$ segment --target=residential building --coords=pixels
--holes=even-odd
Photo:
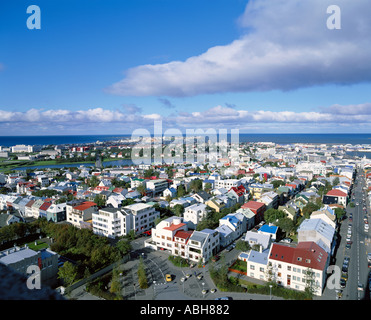
[[[61,203],[59,204],[51,204],[47,211],[46,210],[47,215],[46,217],[48,221],[58,222],[65,221],[66,219],[66,208],[67,204],[65,203]]]
[[[206,209],[207,205],[202,203],[197,203],[190,206],[186,207],[184,213],[183,212],[184,221],[189,225],[187,226],[191,229],[196,229],[198,223],[205,217],[207,213]]]
[[[299,242],[297,246],[292,246],[281,244],[273,243],[270,251],[267,270],[267,274],[269,274],[269,278],[274,279],[278,284],[288,288],[303,291],[310,286],[313,290],[315,295],[321,296],[325,285],[327,268],[329,264],[329,254],[317,244],[314,242],[309,241],[307,242]]]
[[[66,206],[66,221],[78,228],[81,228],[81,223],[84,222],[92,220],[92,214],[97,212],[98,210],[96,203],[90,201],[78,200],[73,200],[75,201],[68,202]]]
[[[160,217],[160,213],[153,208],[153,206],[148,204],[142,203],[138,203],[130,205],[120,208],[123,215],[122,225],[123,223],[122,231],[122,235],[126,235],[132,230],[134,230],[135,234],[142,234],[143,232],[151,230],[155,225],[155,220]]]
[[[27,270],[31,266],[38,266],[40,269],[40,275],[41,285],[52,285],[56,284],[58,269],[58,254],[48,249],[46,249],[39,251],[35,251],[30,249],[26,246],[27,247],[13,247],[13,248],[4,250],[0,252],[0,263],[1,263],[27,277],[31,274]]]

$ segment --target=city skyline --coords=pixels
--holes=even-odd
[[[6,49],[0,51],[0,135],[131,134],[134,129],[153,127],[155,121],[162,121],[164,128],[194,128],[237,129],[243,133],[370,133],[371,102],[369,96],[371,75],[370,40],[371,23],[367,14],[371,6],[366,0],[351,2],[343,0],[331,1],[312,0],[308,2],[275,0],[245,1],[240,0],[196,1],[110,1],[90,1],[88,6],[83,1],[40,1],[36,4],[41,8],[41,30],[27,30],[27,7],[33,4],[28,1],[6,2],[2,10],[0,38]],[[328,5],[337,4],[341,10],[341,30],[331,30],[326,27]]]

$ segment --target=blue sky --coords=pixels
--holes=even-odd
[[[0,11],[0,41],[3,45],[0,51],[0,135],[99,134],[117,134],[130,133],[137,128],[152,128],[154,120],[161,120],[165,128],[218,128],[237,129],[246,133],[345,132],[370,133],[371,93],[370,22],[367,13],[371,7],[367,0],[352,2],[344,0],[311,0],[303,3],[299,0],[244,0],[165,0],[85,1],[73,0],[18,1],[3,0]],[[331,4],[338,4],[341,9],[342,30],[328,30],[326,8]],[[26,26],[27,15],[26,10],[29,5],[38,5],[41,10],[41,30],[29,30]]]

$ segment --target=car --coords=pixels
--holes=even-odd
[[[166,282],[171,282],[172,280],[172,275],[170,274],[166,274]]]
[[[363,291],[364,289],[363,284],[359,283],[358,282],[357,290],[359,291]]]
[[[184,282],[186,278],[184,277],[183,277],[179,280],[182,282]]]
[[[292,241],[293,240],[289,238],[285,238],[281,240],[281,242],[286,243],[291,243]]]
[[[367,256],[367,260],[371,262],[371,253],[368,253]]]
[[[233,300],[233,298],[231,297],[218,297],[220,298],[215,298],[215,300]]]
[[[371,261],[368,261],[368,268],[371,268]]]
[[[346,286],[346,281],[345,280],[341,278],[340,281],[340,286],[341,288],[345,288]]]
[[[233,249],[233,248],[230,244],[226,249],[228,251],[234,250]]]
[[[349,243],[346,244],[346,249],[351,249],[351,244]]]

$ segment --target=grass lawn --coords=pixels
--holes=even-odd
[[[43,249],[48,248],[48,244],[42,241],[37,240],[32,242],[31,242],[27,244],[30,249],[33,250],[38,251]],[[36,241],[36,246],[35,244]]]
[[[244,261],[237,259],[234,265],[230,267],[233,269],[244,272],[247,272],[247,263]]]

